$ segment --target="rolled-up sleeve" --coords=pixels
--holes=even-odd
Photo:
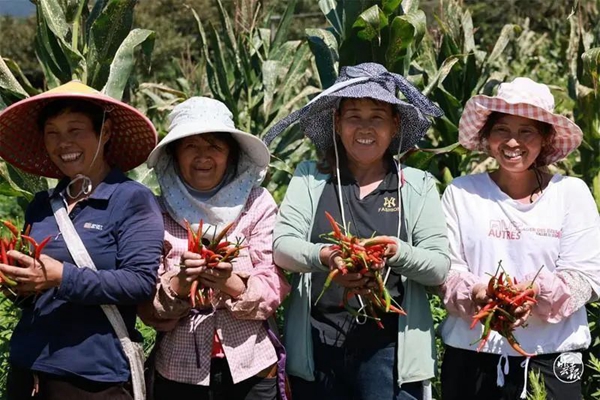
[[[270,194],[264,191],[254,202],[250,208],[253,217],[251,233],[248,239],[248,250],[252,267],[251,271],[238,273],[246,282],[246,291],[236,299],[229,298],[226,302],[226,306],[236,318],[243,319],[264,320],[270,317],[279,306],[290,291],[290,287],[281,270],[273,264],[272,249],[273,227],[275,223],[277,212],[276,204]]]

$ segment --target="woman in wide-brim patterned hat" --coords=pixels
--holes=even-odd
[[[30,230],[30,236],[39,243],[50,237],[38,260],[16,250],[7,252],[20,266],[0,264],[0,271],[17,284],[3,287],[5,295],[16,296],[15,303],[21,306],[22,315],[10,340],[10,365],[7,390],[8,399],[44,398],[129,399],[143,397],[141,384],[132,394],[130,381],[132,374],[121,342],[100,305],[118,305],[130,338],[138,342],[142,336],[135,330],[136,304],[150,299],[153,293],[163,240],[163,221],[159,207],[151,191],[126,177],[123,173],[144,162],[156,143],[157,137],[151,122],[138,111],[83,84],[75,81],[11,105],[0,114],[0,155],[5,161],[22,170],[36,175],[60,179],[56,188],[36,194],[25,212],[25,224]],[[52,201],[59,206],[64,204],[71,220],[97,270],[90,269],[88,265],[77,265],[58,226],[51,205]]]
[[[435,375],[435,351],[433,325],[425,288],[442,284],[449,269],[445,224],[434,179],[425,172],[398,164],[393,156],[414,147],[430,127],[430,116],[441,117],[442,111],[402,77],[389,72],[380,64],[367,63],[343,68],[335,84],[298,111],[276,124],[266,137],[268,142],[292,123],[298,121],[305,135],[312,140],[320,154],[319,162],[305,162],[299,165],[291,181],[280,209],[274,232],[274,258],[277,265],[294,273],[292,293],[285,322],[284,338],[288,354],[288,372],[292,377],[294,399],[405,399],[422,398],[427,388],[426,381]],[[336,276],[334,283],[315,305],[330,270],[343,264],[340,255],[322,235],[333,230],[324,213],[329,213],[353,235],[362,238],[384,236],[395,244],[387,246],[385,261],[380,267],[391,296],[407,311],[407,316],[382,312],[378,313],[383,329],[372,319],[357,318],[342,305],[345,289],[358,290],[367,288],[371,278],[355,272]],[[365,314],[357,296],[349,300],[349,306]]]
[[[579,127],[567,118],[554,113],[554,99],[548,87],[526,78],[516,78],[513,82],[501,84],[496,96],[476,96],[468,101],[459,124],[459,141],[468,149],[485,151],[498,162],[496,171],[457,178],[446,190],[442,201],[447,220],[452,264],[449,277],[444,287],[444,302],[449,314],[441,329],[446,348],[442,369],[442,391],[444,400],[463,399],[509,399],[526,397],[528,369],[541,372],[550,399],[581,399],[581,357],[566,357],[565,352],[578,352],[590,346],[590,336],[584,304],[597,299],[600,292],[600,222],[596,205],[587,186],[579,179],[550,173],[544,167],[565,157],[581,143],[582,133]],[[489,301],[487,286],[500,261],[505,272],[518,281],[520,288],[534,287],[536,302],[526,302],[517,311],[514,334],[524,351],[534,355],[527,358],[517,352],[494,330],[478,354],[478,341],[484,325],[470,329],[473,314]]]

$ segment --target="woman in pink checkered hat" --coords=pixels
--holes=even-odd
[[[600,221],[596,205],[586,184],[579,179],[550,173],[546,166],[567,156],[582,142],[582,131],[570,119],[554,113],[554,99],[548,87],[526,78],[516,78],[513,82],[501,84],[496,96],[475,96],[468,101],[459,124],[459,141],[467,149],[485,151],[496,160],[498,168],[494,171],[457,178],[445,191],[442,202],[447,220],[452,265],[450,274],[442,289],[448,314],[441,331],[446,348],[442,369],[442,399],[514,399],[526,397],[528,371],[541,372],[549,399],[581,399],[581,351],[591,345],[585,303],[598,299],[600,291]],[[518,281],[521,288],[533,286],[536,302],[526,302],[517,311],[514,334],[523,349],[534,356],[524,357],[516,351],[494,330],[478,353],[478,341],[484,329],[481,323],[470,329],[473,315],[489,301],[487,286],[500,261],[505,272]]]

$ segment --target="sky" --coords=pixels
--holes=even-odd
[[[25,16],[33,14],[35,10],[35,5],[28,0],[0,0],[0,15]]]

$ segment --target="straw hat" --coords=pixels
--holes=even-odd
[[[509,83],[502,83],[499,87],[497,95],[492,97],[483,95],[474,96],[467,102],[459,123],[459,141],[466,149],[485,151],[480,139],[480,132],[492,112],[497,112],[524,117],[552,125],[554,132],[553,141],[549,149],[539,161],[540,166],[549,165],[565,157],[579,146],[582,141],[583,134],[579,126],[566,117],[554,113],[554,98],[548,86],[535,82],[528,78],[520,77]]]
[[[61,171],[52,163],[44,145],[43,137],[38,125],[38,120],[41,110],[52,101],[66,98],[86,100],[98,105],[106,110],[106,116],[111,120],[113,125],[112,134],[105,157],[110,165],[116,167],[125,172],[134,168],[143,163],[156,144],[157,138],[156,130],[152,124],[141,112],[130,106],[106,95],[78,81],[73,81],[38,95],[20,101],[5,109],[0,115],[0,157],[12,165],[32,174],[54,178],[64,177]]]

